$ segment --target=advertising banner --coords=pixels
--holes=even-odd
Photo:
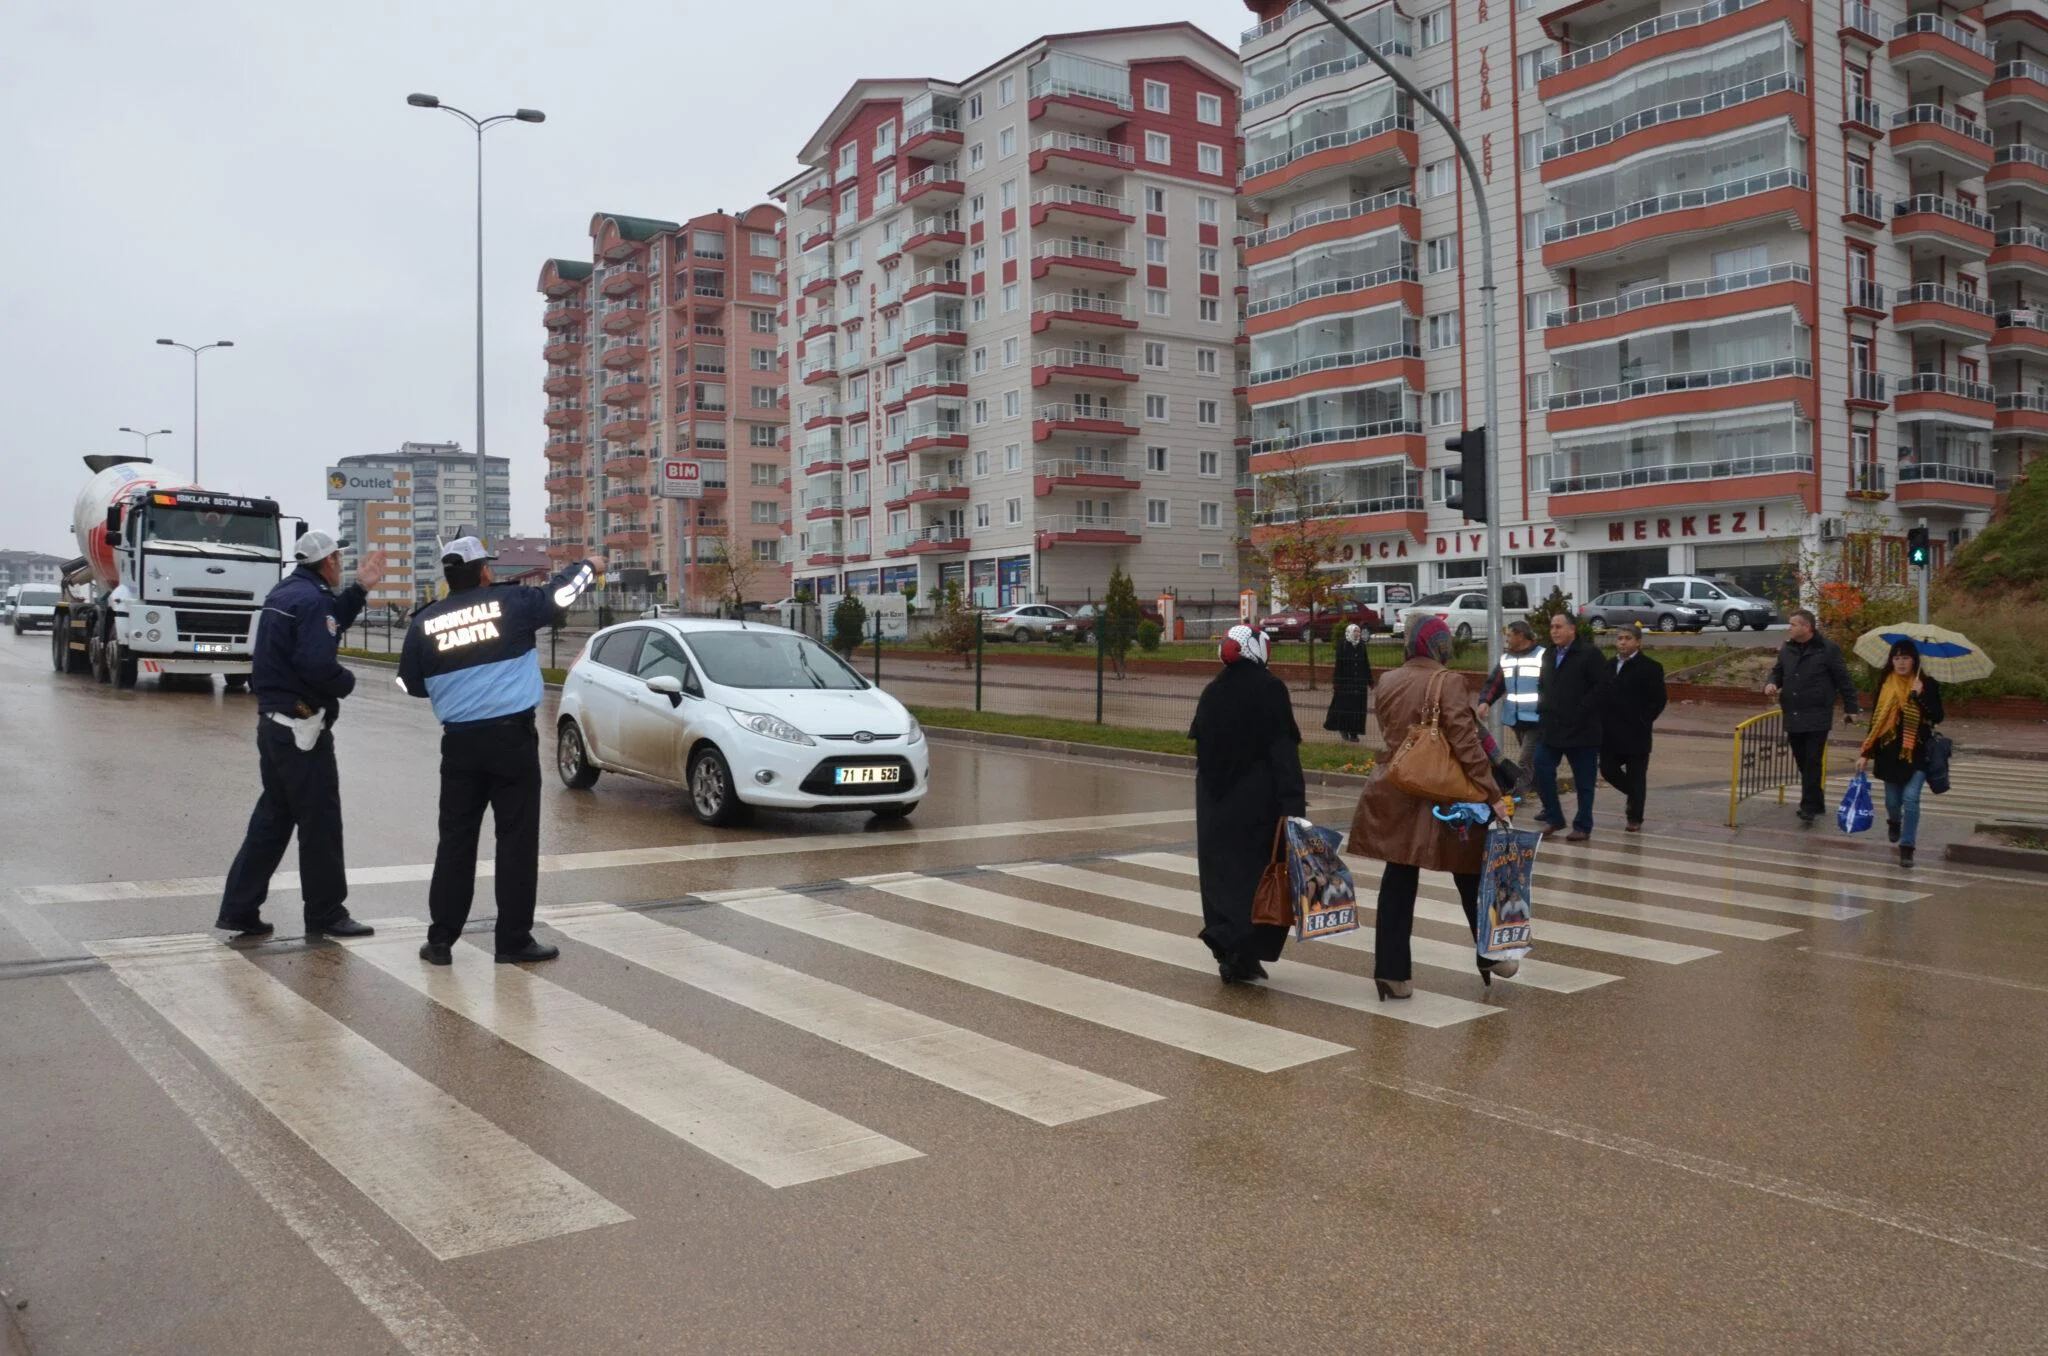
[[[331,467],[326,470],[327,498],[332,501],[393,501],[398,499],[397,471],[366,468]]]
[[[701,498],[703,494],[703,465],[698,460],[664,459],[660,464],[659,493],[665,497],[688,498]]]

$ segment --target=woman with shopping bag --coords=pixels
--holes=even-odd
[[[1484,860],[1485,834],[1468,825],[1445,824],[1432,813],[1441,804],[1479,802],[1506,819],[1512,812],[1495,779],[1484,736],[1462,676],[1447,668],[1454,648],[1450,630],[1441,618],[1431,617],[1410,628],[1404,665],[1385,674],[1377,684],[1379,728],[1387,745],[1359,799],[1350,831],[1349,852],[1386,863],[1379,878],[1376,912],[1374,978],[1381,999],[1408,999],[1412,994],[1411,928],[1422,869],[1451,873],[1466,917],[1476,934],[1477,897]],[[1477,969],[1486,980],[1514,975],[1519,963],[1476,957]]]
[[[1268,864],[1274,859],[1284,817],[1306,815],[1305,786],[1297,748],[1301,738],[1286,685],[1266,669],[1266,637],[1249,626],[1232,626],[1218,647],[1224,668],[1202,692],[1189,733],[1196,746],[1197,851],[1204,923],[1200,936],[1213,952],[1225,983],[1244,983],[1266,978],[1261,961],[1278,960],[1288,927],[1253,922],[1254,897]]]
[[[1930,750],[1941,737],[1934,729],[1944,718],[1939,682],[1921,671],[1919,648],[1912,638],[1900,638],[1892,644],[1877,692],[1874,712],[1855,767],[1858,773],[1873,772],[1883,784],[1889,842],[1898,844],[1900,866],[1913,867],[1922,791],[1926,785]]]

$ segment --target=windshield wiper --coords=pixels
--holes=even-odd
[[[816,689],[824,689],[827,685],[822,678],[810,665],[807,654],[800,649],[798,653],[799,662],[805,674],[811,681],[811,686]]]

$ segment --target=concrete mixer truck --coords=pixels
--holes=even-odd
[[[59,673],[90,673],[99,681],[131,688],[142,675],[223,675],[231,690],[247,685],[253,643],[264,597],[280,577],[283,557],[280,512],[275,502],[166,482],[147,458],[109,455],[83,458],[93,474],[74,504],[74,534],[81,556],[68,564],[53,626],[52,664]]]

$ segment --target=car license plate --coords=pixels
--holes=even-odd
[[[225,643],[195,643],[194,647],[195,653],[228,653],[232,647]]]
[[[900,769],[894,766],[866,766],[862,767],[842,767],[835,770],[835,783],[839,785],[878,784],[892,784],[899,780]]]

